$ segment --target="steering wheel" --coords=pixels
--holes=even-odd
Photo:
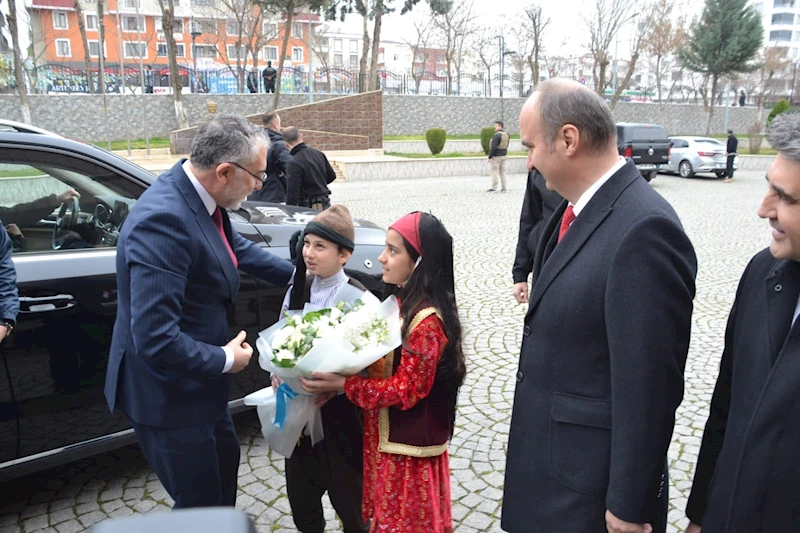
[[[63,245],[68,231],[73,230],[77,227],[80,210],[79,201],[78,197],[74,197],[62,203],[58,212],[55,226],[53,230],[52,241],[52,246],[54,250],[59,250]]]

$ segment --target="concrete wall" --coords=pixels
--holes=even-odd
[[[96,141],[105,139],[107,134],[112,140],[128,138],[128,130],[132,139],[143,138],[145,124],[153,137],[165,137],[177,127],[171,95],[154,95],[134,96],[109,95],[107,115],[103,110],[102,95],[30,95],[33,123],[71,138]],[[509,132],[518,133],[518,118],[524,98],[494,98],[411,95],[383,95],[383,135],[420,134],[433,127],[442,127],[452,134],[478,134],[481,128],[492,124],[494,120],[503,119]],[[663,107],[656,104],[620,102],[613,113],[617,121],[655,122],[665,126],[669,134],[704,134],[707,117],[702,105],[687,105],[675,104]],[[272,94],[186,94],[183,99],[191,125],[198,125],[210,119],[205,103],[212,100],[218,104],[218,113],[248,115],[262,113],[272,108]],[[752,107],[728,109],[729,125],[737,132],[745,132],[747,127],[754,122],[757,111]],[[15,120],[22,120],[17,95],[0,95],[0,117]],[[308,95],[300,94],[281,95],[280,108],[308,103]],[[712,123],[712,132],[723,133],[725,108],[717,108]],[[315,101],[327,99],[333,95],[315,95]],[[285,124],[308,128],[307,124],[290,124]]]
[[[420,153],[429,154],[430,150],[426,141],[384,141],[383,146],[384,152],[401,153]],[[482,152],[483,149],[479,140],[464,140],[448,139],[441,153],[475,153]],[[508,151],[513,152],[526,151],[519,139],[511,139],[509,144]]]
[[[388,161],[380,161],[340,162],[344,167],[345,181],[380,181],[398,179],[417,179],[437,177],[487,176],[491,174],[491,169],[484,157],[468,157],[466,158],[417,159],[408,159]],[[527,174],[526,158],[518,156],[507,158],[506,171],[508,175],[517,174]]]

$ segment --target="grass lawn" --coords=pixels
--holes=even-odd
[[[385,155],[399,157],[415,159],[444,158],[478,157],[486,158],[487,156],[482,152],[474,152],[462,153],[460,152],[432,155],[428,153],[408,153],[386,152]],[[527,156],[527,152],[509,152],[508,156]]]
[[[150,149],[163,148],[170,148],[170,139],[157,137],[150,139]],[[111,150],[127,150],[127,140],[123,140],[121,141],[111,141]],[[135,140],[131,140],[131,149],[146,149],[145,139],[137,139]],[[107,141],[102,140],[100,141],[94,141],[91,143],[102,148],[107,149]]]
[[[0,179],[7,178],[13,178],[41,176],[46,176],[43,172],[37,169],[33,168],[19,168],[21,169],[5,170],[0,170]]]
[[[404,135],[384,136],[383,141],[425,141],[425,134],[420,135]],[[447,134],[447,140],[480,140],[480,134]],[[511,134],[510,139],[518,139],[520,138],[519,134]]]

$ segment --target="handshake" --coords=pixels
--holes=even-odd
[[[253,353],[253,348],[245,341],[246,337],[246,333],[243,329],[237,335],[224,346],[233,352],[233,365],[228,371],[228,373],[237,373],[243,370],[248,365]]]

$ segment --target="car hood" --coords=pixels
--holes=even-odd
[[[270,203],[246,201],[242,203],[240,209],[231,213],[231,218],[238,218],[244,222],[248,222],[255,226],[270,246],[288,246],[290,238],[295,232],[304,228],[319,212],[307,208]],[[355,227],[355,245],[371,245],[384,246],[386,230],[375,224],[366,220],[354,218],[353,222]]]

